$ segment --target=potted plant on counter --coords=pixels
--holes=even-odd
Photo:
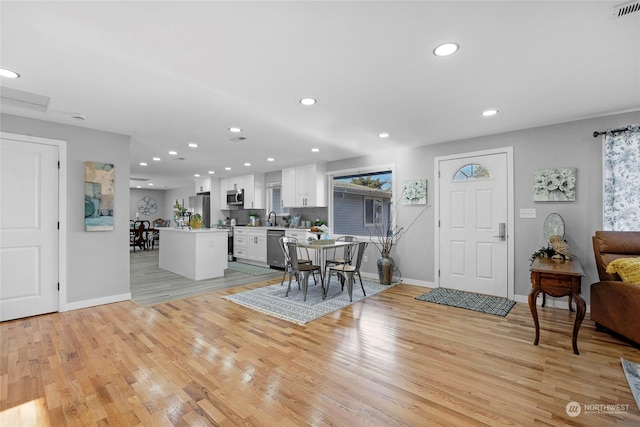
[[[197,213],[195,213],[195,214],[191,216],[190,223],[190,227],[193,229],[201,229],[202,225],[202,218],[201,214]]]
[[[287,228],[290,226],[291,218],[292,218],[291,215],[285,215],[287,216],[283,216],[283,225],[286,229]]]

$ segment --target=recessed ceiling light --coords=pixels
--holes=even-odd
[[[139,185],[137,185],[136,188],[141,188],[141,186]]]
[[[147,166],[147,163],[145,162],[140,162],[139,165],[142,166]]]
[[[497,109],[489,109],[482,112],[482,114],[483,117],[490,117],[495,115],[499,112],[498,111]]]
[[[384,132],[377,135],[379,136],[377,137],[382,138],[387,138],[391,135],[388,133]]]
[[[438,46],[433,50],[433,54],[440,57],[448,56],[458,51],[459,50],[459,46],[457,43],[453,42],[448,42],[442,44]]]
[[[226,167],[224,168],[226,171],[230,171],[232,169],[230,167]]]
[[[168,154],[171,155],[176,155],[179,153],[176,151],[168,151]]]
[[[74,119],[82,121],[86,120],[87,116],[85,114],[81,113],[73,113],[72,116]]]
[[[198,146],[198,144],[196,143],[188,143],[188,147],[193,148],[197,148]]]
[[[309,106],[314,105],[317,101],[316,99],[310,98],[303,98],[299,101],[302,105]]]
[[[152,183],[148,183],[148,186],[152,186],[155,184]]]
[[[234,133],[238,133],[242,131],[242,129],[238,127],[231,127],[230,126],[229,131]]]
[[[2,77],[11,78],[15,79],[20,77],[20,75],[16,72],[8,69],[0,68],[0,76]]]
[[[312,148],[311,151],[314,152],[318,152],[320,151],[319,148]]]
[[[201,174],[194,174],[194,178],[195,176],[196,178],[201,176],[199,175]]]
[[[207,172],[209,173],[207,174],[215,174],[215,171],[211,170]]]
[[[244,166],[251,166],[251,163],[247,162],[246,163],[245,161]]]
[[[267,161],[272,162],[276,160],[272,157],[268,157],[267,160]]]
[[[161,158],[159,157],[153,157],[153,159],[151,160],[156,161],[161,161]]]

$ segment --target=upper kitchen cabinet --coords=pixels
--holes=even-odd
[[[248,209],[265,209],[264,180],[264,174],[255,174],[253,175],[249,175],[234,177],[220,179],[220,203],[221,209],[228,209],[226,199],[227,191],[232,190],[244,190],[244,204],[241,208]]]
[[[326,163],[315,163],[282,169],[282,198],[283,206],[288,207],[326,207],[326,190],[327,192]]]
[[[255,174],[253,175],[248,175],[243,177],[244,189],[244,209],[265,209],[265,185],[264,174]]]
[[[211,191],[211,181],[210,177],[205,177],[207,178],[199,178],[195,180],[195,192],[196,194],[208,192],[209,194]]]

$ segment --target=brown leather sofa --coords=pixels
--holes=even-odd
[[[606,272],[607,265],[615,259],[623,257],[640,257],[640,232],[600,231],[596,231],[593,241],[594,254],[600,282],[593,284],[590,289],[591,318],[599,328],[604,328],[628,339],[640,345],[640,285],[624,283],[616,273],[610,274]]]

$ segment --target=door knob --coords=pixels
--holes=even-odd
[[[506,223],[499,223],[499,235],[492,237],[498,237],[500,241],[505,241],[506,239]]]

